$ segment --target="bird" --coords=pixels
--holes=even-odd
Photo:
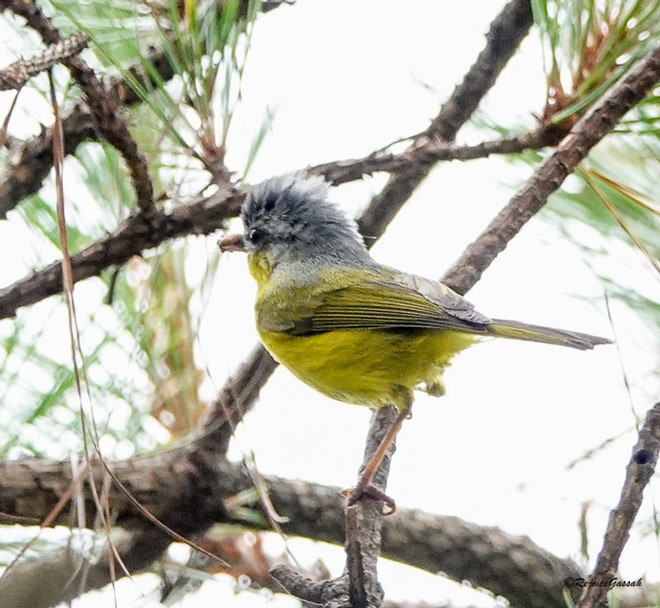
[[[383,265],[372,258],[355,224],[329,197],[330,184],[322,177],[290,173],[270,178],[250,189],[240,209],[244,233],[228,236],[218,242],[221,251],[247,252],[249,270],[258,285],[254,309],[257,330],[264,347],[299,379],[324,395],[340,401],[376,408],[392,406],[397,410],[396,418],[372,458],[361,471],[356,487],[347,492],[351,505],[364,496],[383,501],[392,512],[396,502],[371,481],[405,419],[411,415],[414,391],[419,388],[436,397],[445,393],[442,375],[456,354],[485,338],[498,337],[557,345],[586,350],[611,342],[607,338],[513,321],[490,318],[476,310],[473,304],[442,283]]]

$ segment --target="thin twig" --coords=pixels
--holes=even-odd
[[[536,150],[557,144],[565,133],[563,128],[554,126],[542,127],[534,131],[516,136],[489,140],[473,145],[457,145],[443,140],[427,131],[413,139],[414,144],[402,153],[396,154],[375,153],[360,159],[353,159],[322,164],[309,168],[308,173],[322,175],[329,181],[336,185],[355,180],[367,175],[377,172],[399,173],[408,171],[412,166],[423,168],[428,167],[440,161],[462,160],[462,161],[486,158],[491,155],[519,153],[528,150]]]
[[[647,413],[645,421],[639,432],[638,440],[633,449],[631,458],[627,467],[619,503],[611,512],[602,547],[597,559],[595,567],[588,581],[595,583],[586,587],[577,608],[600,608],[607,605],[607,594],[610,589],[609,582],[616,578],[619,561],[623,549],[629,538],[631,528],[642,503],[644,490],[655,470],[660,450],[660,403],[656,403]]]

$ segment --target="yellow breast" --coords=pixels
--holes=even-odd
[[[474,336],[446,330],[385,331],[369,329],[338,331],[306,336],[293,336],[282,333],[260,331],[261,340],[272,355],[300,379],[320,392],[335,399],[356,404],[376,407],[393,404],[401,408],[406,405],[399,402],[403,391],[406,395],[423,383],[432,394],[442,394],[442,374],[452,357],[475,341]]]

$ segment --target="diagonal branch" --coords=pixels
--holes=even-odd
[[[627,467],[624,483],[618,505],[611,512],[602,548],[589,580],[602,583],[587,586],[580,600],[578,608],[599,608],[607,605],[607,594],[610,588],[609,583],[616,578],[620,556],[629,537],[631,527],[642,503],[644,490],[655,470],[660,450],[660,403],[656,403],[647,413],[645,422],[639,432],[638,441],[634,447],[631,459]]]
[[[429,138],[433,139],[438,138],[450,143],[455,137],[459,129],[465,124],[527,34],[532,24],[532,12],[529,0],[511,0],[492,23],[486,37],[488,42],[479,56],[431,124]],[[370,236],[378,236],[382,234],[389,223],[428,174],[430,165],[419,166],[411,165],[407,170],[392,176],[385,187],[375,198],[360,220],[359,225],[363,234]],[[414,148],[421,142],[416,142],[408,152],[414,152]]]
[[[74,282],[98,275],[107,268],[122,264],[132,257],[158,245],[167,240],[192,234],[207,234],[223,227],[225,221],[237,214],[244,195],[236,192],[228,193],[223,191],[196,202],[178,207],[170,215],[158,212],[147,222],[142,214],[131,215],[109,236],[99,240],[70,258]],[[62,291],[62,274],[60,264],[56,262],[43,269],[0,290],[0,318],[12,317],[20,307],[37,302]]]

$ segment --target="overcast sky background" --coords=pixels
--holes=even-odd
[[[420,394],[399,438],[387,489],[400,506],[414,507],[525,535],[559,556],[579,559],[579,517],[582,503],[592,501],[588,520],[591,560],[599,550],[610,507],[616,503],[634,439],[635,420],[616,347],[604,347],[587,353],[547,346],[494,340],[461,354],[446,375],[447,395],[439,400]],[[242,170],[253,133],[269,108],[276,118],[248,180],[252,182],[317,163],[361,156],[406,135],[423,130],[482,48],[487,27],[504,3],[485,0],[457,3],[412,0],[404,5],[395,1],[299,0],[295,6],[281,8],[258,19],[244,84],[244,101],[236,117],[227,159],[231,169]],[[238,432],[229,454],[236,460],[253,451],[261,472],[346,487],[355,482],[369,422],[369,410],[331,401],[294,379],[286,369],[278,369]],[[496,157],[482,161],[443,163],[425,181],[371,252],[379,262],[430,277],[438,278],[510,198],[526,172]],[[553,228],[537,218],[529,223],[468,295],[478,309],[488,315],[612,336],[599,283],[583,262],[580,250],[561,239]],[[225,255],[220,263],[216,286],[201,316],[200,361],[209,368],[208,398],[245,357],[257,339],[252,316],[254,289],[243,255]],[[531,34],[481,107],[489,116],[506,125],[533,124],[532,113],[542,110],[545,84],[538,35]],[[612,311],[623,363],[632,387],[632,405],[639,416],[652,405],[659,386],[645,331],[622,306],[613,303]],[[437,602],[456,589],[438,577],[407,570],[403,577],[385,565],[383,581],[389,598]],[[660,554],[654,535],[642,540],[637,526],[622,558],[621,578],[654,582],[660,578]],[[356,217],[386,180],[379,176],[333,189],[332,198]],[[158,606],[149,594],[156,577],[138,577],[118,585],[120,606]],[[206,583],[199,594],[189,596],[180,606],[214,606],[233,593],[230,580]],[[206,261],[217,254],[214,235],[198,242],[187,271],[192,285],[202,277]],[[640,258],[621,260],[621,270],[660,298],[660,289]],[[568,471],[567,464],[626,428],[629,432],[593,457]],[[8,222],[0,223],[0,252],[4,255],[18,247]],[[319,550],[310,544],[294,540],[290,546],[302,562],[311,562]],[[111,605],[108,592],[73,602],[76,608]],[[649,521],[657,490],[652,482],[638,522]],[[323,551],[324,558],[339,575],[343,562],[342,550]],[[460,601],[487,606],[493,601],[461,589]],[[262,605],[271,599],[243,593],[240,605]],[[477,141],[475,131],[467,129],[458,138],[462,143]],[[0,285],[10,283],[14,270],[0,269]],[[601,298],[599,307],[586,302],[583,296]],[[277,604],[290,605],[292,599],[278,596]],[[281,549],[279,539],[271,539],[273,550]]]

